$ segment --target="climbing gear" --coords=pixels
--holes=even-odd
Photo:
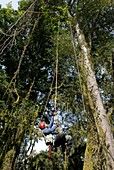
[[[45,122],[40,122],[39,124],[39,128],[43,130],[45,127]]]
[[[46,145],[52,144],[53,146],[53,135],[51,134],[47,135],[44,135],[43,134]]]
[[[52,145],[50,143],[49,148],[48,155],[51,161],[52,159]]]
[[[52,153],[53,139],[53,135],[52,134],[46,135],[43,134],[46,145],[49,146],[48,155],[50,159],[51,161],[52,159]]]

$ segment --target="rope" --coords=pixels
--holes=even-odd
[[[44,114],[45,111],[49,100],[51,94],[54,81],[55,77],[55,76],[54,74],[52,81],[50,88],[50,89],[46,102],[43,113],[41,117],[41,120],[43,118]]]
[[[58,84],[57,86],[58,82],[58,43],[59,29],[59,23],[58,21],[58,26],[57,39],[56,52],[56,62],[55,75],[53,77],[50,89],[46,102],[43,112],[41,116],[41,121],[44,115],[44,113],[46,109],[50,96],[53,88],[52,89],[53,85],[55,79],[55,95],[54,104],[54,108],[56,111],[57,99],[57,92]]]
[[[48,155],[51,161],[52,159],[52,145],[49,145],[49,148]]]
[[[65,156],[64,154],[65,159],[64,170],[68,169],[67,168],[67,159],[66,152],[66,148],[65,150]]]
[[[55,87],[55,95],[54,108],[56,111],[57,99],[57,85],[58,81],[57,83],[58,79],[58,44],[59,30],[59,23],[58,21],[58,26],[57,39],[56,52],[56,73],[54,74],[56,74]]]

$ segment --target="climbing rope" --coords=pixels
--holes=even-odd
[[[48,94],[48,95],[45,106],[44,107],[43,113],[41,117],[42,120],[44,113],[46,110],[47,105],[49,101],[50,96],[53,89],[53,85],[55,77],[55,76],[54,74],[50,88],[50,90]]]
[[[56,68],[55,73],[56,77],[55,84],[55,96],[54,107],[55,111],[56,109],[57,105],[56,107],[57,103],[57,88],[58,84],[57,86],[58,82],[58,46],[59,32],[59,21],[58,23],[58,27],[57,38],[56,51]]]
[[[49,148],[49,150],[48,155],[51,160],[52,160],[52,145],[50,143]]]
[[[46,103],[44,107],[43,114],[42,112],[41,121],[44,115],[45,110],[46,111],[47,104],[48,104],[51,93],[53,89],[54,79],[55,81],[55,91],[54,106],[54,110],[56,110],[57,100],[57,95],[58,81],[58,44],[59,30],[59,21],[58,24],[58,28],[57,37],[56,52],[56,60],[55,73],[53,77],[52,82],[51,84],[49,93],[47,98]]]

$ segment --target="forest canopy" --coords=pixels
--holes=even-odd
[[[100,0],[93,0],[89,1],[85,0],[65,0],[55,0],[20,0],[18,4],[18,10],[13,9],[10,3],[7,6],[7,8],[0,8],[0,147],[0,169],[3,170],[9,169],[14,170],[41,170],[45,169],[64,170],[72,169],[83,170],[112,170],[114,167],[114,108],[113,104],[114,100],[114,92],[113,88],[114,82],[114,5],[112,1]],[[49,160],[47,151],[38,153],[34,149],[35,144],[41,139],[41,134],[38,128],[38,123],[42,120],[49,123],[50,117],[55,107],[59,118],[59,124],[64,127],[64,133],[72,135],[72,145],[66,156],[62,152],[60,147],[57,152],[52,152],[53,161]]]

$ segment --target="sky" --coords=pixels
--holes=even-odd
[[[20,0],[0,0],[0,5],[1,3],[2,7],[6,7],[6,3],[7,4],[10,2],[12,2],[12,7],[15,9],[19,8],[18,7],[18,1]]]
[[[38,143],[36,143],[33,150],[37,150],[35,151],[39,153],[40,151],[44,151],[48,150],[48,146],[46,145],[44,140],[42,139],[43,140],[38,140]]]

